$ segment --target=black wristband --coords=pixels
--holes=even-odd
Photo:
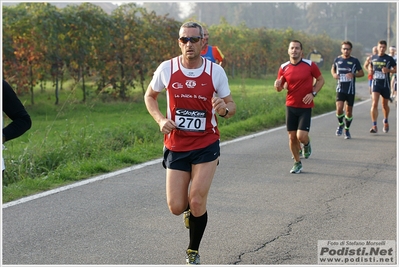
[[[220,117],[224,117],[228,115],[229,111],[228,107],[227,109],[226,107],[226,111],[224,115],[219,115]]]

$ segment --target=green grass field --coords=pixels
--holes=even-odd
[[[3,177],[3,203],[36,193],[123,168],[162,157],[163,136],[145,107],[141,90],[133,92],[130,102],[112,101],[90,94],[86,103],[82,103],[82,90],[70,83],[65,83],[64,88],[60,93],[60,105],[54,105],[54,90],[49,88],[43,92],[38,87],[35,93],[35,105],[30,105],[30,95],[20,96],[32,119],[32,128],[22,136],[5,144],[6,148],[3,152],[6,168]],[[237,114],[229,120],[219,119],[221,142],[284,124],[285,118],[285,91],[277,93],[273,86],[275,75],[262,79],[245,79],[237,78],[229,80],[233,97],[237,105]],[[326,83],[316,99],[313,115],[321,114],[335,109],[335,83],[329,72],[324,72]],[[165,109],[166,103],[164,95],[160,97],[160,107]],[[4,125],[10,123],[9,119],[5,117]],[[357,81],[367,80],[366,77]]]

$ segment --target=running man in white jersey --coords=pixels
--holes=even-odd
[[[217,125],[218,117],[228,118],[234,115],[237,110],[229,88],[228,79],[224,70],[221,66],[200,56],[203,45],[203,29],[198,23],[188,22],[182,25],[179,32],[179,45],[182,55],[163,62],[156,70],[144,97],[146,106],[150,114],[159,125],[159,129],[164,135],[164,158],[163,163],[166,170],[166,197],[170,212],[175,215],[184,214],[185,225],[189,230],[189,243],[186,253],[186,264],[200,264],[200,259],[198,249],[208,221],[207,206],[207,197],[218,163],[220,152],[219,140],[220,136]],[[161,112],[158,105],[157,96],[166,88],[167,99],[166,116]]]

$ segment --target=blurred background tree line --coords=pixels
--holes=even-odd
[[[228,60],[228,64],[225,69],[228,75],[233,76],[258,78],[267,75],[275,75],[281,63],[288,60],[287,49],[290,40],[297,39],[304,44],[304,56],[316,48],[323,56],[324,69],[329,69],[334,58],[340,54],[340,43],[348,38],[355,46],[351,53],[362,61],[365,53],[381,39],[388,40],[389,44],[396,44],[396,3],[225,3],[201,2],[183,6],[177,2],[168,2],[164,3],[146,2],[140,5],[133,3],[118,5],[110,3],[50,3],[21,3],[3,6],[3,75],[20,93],[29,92],[31,96],[31,104],[34,104],[34,88],[39,85],[42,89],[51,80],[58,105],[58,93],[66,79],[72,79],[82,87],[82,100],[86,101],[88,90],[86,86],[88,80],[95,83],[96,94],[104,94],[125,100],[129,99],[129,93],[138,87],[144,92],[152,74],[162,61],[181,54],[177,42],[179,28],[182,22],[189,20],[195,20],[207,26],[211,35],[210,44],[218,45]]]
[[[220,18],[224,18],[227,23],[233,26],[244,24],[250,28],[286,29],[290,28],[296,31],[303,31],[309,34],[325,34],[333,39],[346,40],[362,44],[367,51],[371,50],[378,40],[383,39],[387,40],[390,45],[395,45],[397,38],[397,1],[391,1],[379,2],[285,2],[245,2],[241,3],[215,2],[202,2],[186,4],[184,9],[181,3],[167,3],[145,2],[143,6],[161,15],[169,14],[170,17],[185,19],[195,17],[200,21],[208,25],[220,24]]]

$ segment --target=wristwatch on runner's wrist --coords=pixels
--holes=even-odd
[[[228,115],[229,111],[228,107],[227,109],[226,107],[226,111],[224,115],[219,115],[220,117],[224,117]]]

